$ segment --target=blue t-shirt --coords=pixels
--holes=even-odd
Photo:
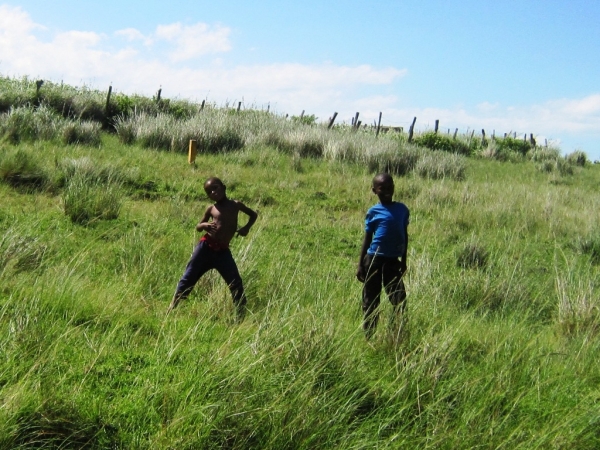
[[[391,204],[385,205],[379,203],[369,209],[366,215],[365,224],[365,231],[373,233],[373,238],[367,253],[371,255],[378,255],[388,257],[399,257],[403,255],[406,249],[406,243],[407,239],[405,231],[409,223],[409,210],[405,204],[398,202],[392,202]]]

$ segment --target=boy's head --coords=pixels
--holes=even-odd
[[[221,200],[226,197],[226,187],[220,179],[216,177],[211,177],[205,182],[204,187],[205,192],[208,197],[212,200],[216,202]]]
[[[372,190],[378,197],[380,202],[383,204],[391,203],[393,198],[394,190],[394,182],[392,176],[387,173],[380,173],[375,176],[372,181]]]

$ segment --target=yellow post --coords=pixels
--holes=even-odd
[[[188,163],[191,164],[195,163],[195,161],[197,153],[197,141],[195,140],[191,140],[190,139],[189,144]]]

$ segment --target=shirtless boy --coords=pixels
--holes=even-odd
[[[178,284],[168,312],[175,308],[179,302],[187,297],[201,276],[211,269],[216,269],[228,285],[232,295],[238,319],[243,319],[245,313],[246,301],[242,280],[228,245],[236,233],[241,236],[246,236],[257,218],[257,213],[239,201],[228,199],[226,195],[226,187],[219,178],[213,177],[205,181],[204,188],[207,196],[216,203],[207,208],[202,219],[196,226],[196,230],[205,232],[196,247]],[[240,211],[248,215],[249,219],[244,227],[238,228],[238,215]]]

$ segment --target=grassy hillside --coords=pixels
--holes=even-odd
[[[599,167],[555,159],[546,171],[543,159],[505,158],[515,162],[460,157],[462,176],[414,170],[396,175],[396,197],[411,208],[408,290],[408,324],[399,337],[387,324],[391,306],[383,301],[381,326],[369,344],[361,332],[360,285],[354,278],[365,211],[376,201],[369,184],[376,167],[359,158],[330,158],[272,142],[245,142],[241,148],[199,154],[196,166],[189,166],[181,149],[153,150],[139,141],[125,145],[118,135],[98,132],[99,142],[89,146],[42,139],[4,140],[0,149],[0,448],[292,448],[597,448],[600,444],[600,367],[598,284],[600,280]],[[206,178],[215,175],[225,180],[230,197],[242,200],[261,214],[248,237],[235,239],[231,245],[246,285],[250,312],[243,324],[235,324],[229,291],[216,274],[203,277],[191,297],[167,317],[166,309],[198,235],[193,229],[208,203],[201,188]],[[414,150],[432,168],[438,156],[452,153]]]

